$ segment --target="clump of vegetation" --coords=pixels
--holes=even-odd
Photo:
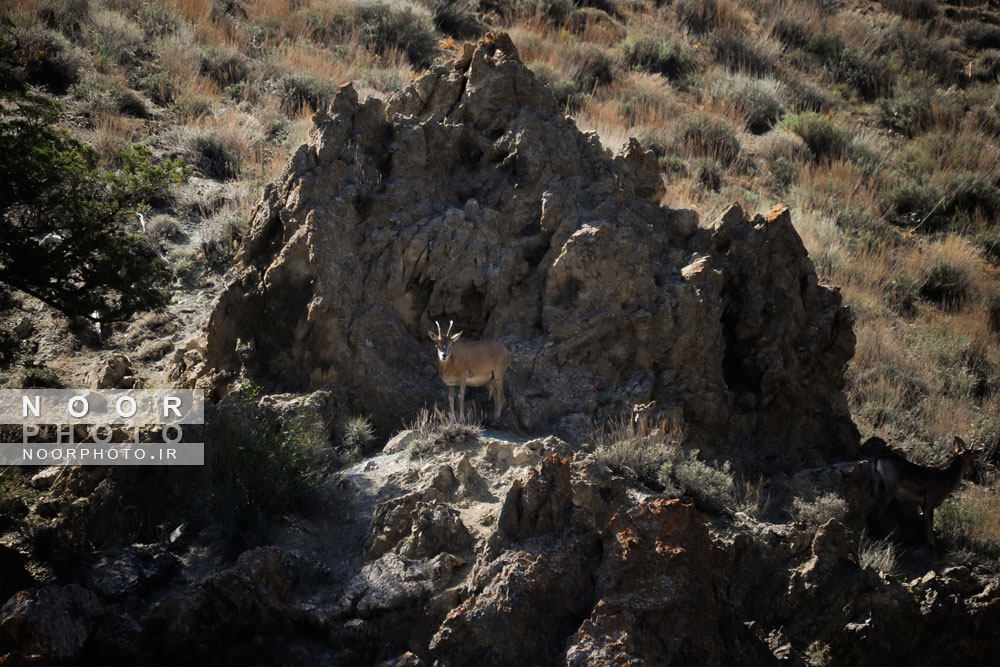
[[[232,534],[262,526],[266,519],[294,509],[301,509],[314,492],[327,461],[323,452],[326,436],[324,425],[303,413],[282,422],[276,421],[259,410],[257,404],[261,394],[261,387],[245,383],[240,389],[220,404],[214,416],[206,425],[207,444],[206,461],[210,468],[213,485],[213,502]]]
[[[314,111],[326,109],[336,94],[336,88],[332,82],[318,78],[308,73],[300,72],[285,74],[279,81],[279,88],[282,100],[282,110],[287,114],[293,114],[307,107]]]
[[[973,486],[964,492],[950,497],[935,511],[935,530],[946,539],[951,549],[955,551],[963,551],[980,558],[984,558],[996,564],[1000,564],[1000,497],[997,493],[997,487],[993,486]]]
[[[740,156],[741,146],[736,132],[730,123],[722,118],[706,114],[697,114],[687,119],[681,136],[682,146],[689,155],[707,157],[718,161],[725,165],[732,165]]]
[[[423,11],[405,2],[388,3],[382,2],[375,2],[361,7],[360,14],[365,36],[371,48],[377,52],[384,55],[395,49],[404,53],[409,61],[416,67],[424,67],[429,66],[437,52],[437,38],[431,18]]]
[[[801,137],[812,152],[816,161],[837,158],[845,156],[851,137],[849,132],[835,121],[830,115],[808,111],[800,113],[788,115],[779,123],[779,128],[793,132]]]
[[[149,115],[145,102],[119,78],[104,75],[93,71],[84,76],[80,82],[72,86],[70,91],[73,96],[86,103],[92,114],[111,113],[122,114],[138,118],[145,118]]]
[[[896,572],[897,564],[897,556],[896,547],[889,537],[878,540],[873,540],[863,533],[859,542],[858,553],[858,564],[861,569],[870,569],[885,576],[891,576]]]
[[[792,513],[795,520],[806,525],[810,529],[818,528],[833,518],[842,519],[848,512],[847,504],[843,498],[834,493],[828,493],[809,501],[799,498],[793,499]]]
[[[692,498],[697,506],[704,511],[719,514],[735,514],[739,512],[756,517],[766,512],[768,500],[763,491],[763,478],[748,483],[732,471],[728,461],[720,467],[711,465],[699,459],[697,449],[671,457],[659,470],[659,479],[665,488]]]
[[[746,118],[746,127],[751,133],[760,134],[766,132],[778,121],[784,110],[784,100],[785,96],[783,84],[773,78],[759,78],[738,73],[724,76],[713,83],[711,90],[713,96],[728,101]]]
[[[238,178],[243,162],[243,138],[235,133],[210,127],[196,127],[187,129],[184,141],[192,155],[192,163],[196,165],[208,176],[222,180]]]
[[[459,0],[440,0],[432,9],[432,20],[435,27],[443,33],[457,39],[479,37],[484,31],[484,27],[479,21],[470,6]]]
[[[375,429],[368,416],[360,415],[345,420],[339,425],[340,446],[337,451],[343,463],[352,463],[361,459],[368,451],[375,438]]]
[[[605,428],[597,430],[592,434],[595,457],[613,471],[635,480],[655,490],[662,490],[663,486],[659,478],[659,472],[663,465],[675,456],[684,439],[683,430],[679,424],[666,420],[661,420],[648,429],[637,423],[629,415],[611,420]]]
[[[779,56],[779,50],[770,43],[749,36],[742,31],[716,30],[709,36],[708,43],[714,54],[717,61],[734,72],[741,72],[758,76],[765,76],[773,73]]]
[[[685,80],[696,68],[696,58],[695,51],[683,41],[668,37],[658,37],[650,35],[641,35],[627,39],[622,46],[622,58],[628,68],[662,75],[673,81],[678,82]]]
[[[466,421],[461,423],[451,419],[449,415],[436,407],[432,410],[423,407],[409,427],[416,435],[407,450],[412,459],[421,453],[437,446],[450,447],[475,441],[483,435],[482,417],[475,406],[466,404]]]

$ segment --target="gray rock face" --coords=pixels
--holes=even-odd
[[[815,271],[785,209],[750,218],[734,205],[710,228],[698,228],[695,213],[658,206],[664,187],[653,156],[633,141],[612,158],[593,134],[582,134],[518,57],[507,35],[490,35],[448,67],[438,67],[386,102],[374,98],[361,103],[351,86],[343,86],[327,113],[317,114],[312,139],[295,153],[281,182],[267,187],[239,257],[240,269],[221,297],[208,327],[207,354],[210,382],[221,392],[241,369],[285,391],[329,388],[387,428],[444,396],[425,331],[452,319],[468,339],[497,339],[511,350],[509,406],[503,419],[529,431],[554,431],[578,439],[582,423],[620,413],[627,402],[657,400],[657,409],[682,413],[694,436],[709,445],[724,440],[784,453],[807,443],[825,455],[840,454],[857,443],[841,388],[844,368],[855,348],[850,316],[836,291],[818,285]]]

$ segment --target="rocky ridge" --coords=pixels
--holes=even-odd
[[[390,450],[331,476],[310,516],[288,518],[272,526],[272,545],[247,550],[230,566],[205,560],[209,530],[186,541],[112,549],[76,583],[29,588],[13,595],[0,610],[0,651],[33,664],[88,662],[124,664],[399,665],[811,664],[818,646],[834,664],[985,664],[1000,614],[997,579],[988,572],[959,567],[927,572],[911,580],[883,575],[858,563],[858,527],[831,520],[817,530],[795,523],[771,523],[736,514],[710,529],[695,506],[633,487],[594,458],[553,437],[519,442],[486,437],[428,443],[417,453]]]
[[[836,290],[818,284],[815,271],[784,207],[750,218],[735,204],[711,225],[702,225],[694,212],[659,205],[665,189],[654,156],[632,140],[616,157],[606,153],[595,134],[582,134],[526,66],[507,35],[490,34],[448,66],[435,67],[408,88],[384,101],[374,98],[361,103],[352,87],[345,84],[328,110],[316,116],[312,139],[295,153],[280,183],[267,186],[238,259],[238,270],[218,302],[207,327],[206,364],[189,369],[186,377],[223,395],[239,376],[251,377],[273,390],[301,392],[329,388],[348,409],[371,415],[385,433],[443,394],[425,335],[437,322],[454,320],[468,339],[497,339],[512,351],[505,426],[531,433],[554,432],[574,444],[586,438],[596,418],[601,423],[633,402],[656,400],[659,414],[684,421],[691,440],[707,451],[733,458],[748,455],[792,468],[803,461],[852,456],[858,440],[842,391],[845,365],[853,353],[852,319]]]

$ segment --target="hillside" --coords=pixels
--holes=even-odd
[[[129,2],[0,0],[15,50],[16,76],[64,104],[63,127],[98,149],[104,170],[122,169],[121,151],[136,141],[158,160],[185,159],[193,175],[144,212],[144,235],[173,272],[169,306],[99,330],[27,298],[28,312],[4,312],[0,325],[23,336],[31,352],[3,371],[3,386],[198,386],[216,400],[205,437],[220,458],[196,476],[117,469],[31,479],[34,470],[4,470],[0,479],[0,556],[18,574],[1,594],[36,587],[1,618],[0,648],[57,661],[250,661],[254,636],[269,638],[257,664],[469,664],[517,664],[517,642],[544,664],[647,660],[818,664],[907,662],[981,662],[990,651],[1000,548],[995,450],[1000,441],[1000,100],[1000,9],[994,3],[757,1],[386,3],[308,0]],[[444,399],[424,331],[452,318],[472,338],[498,339],[513,350],[507,407],[494,432],[450,425],[422,408]],[[922,545],[921,523],[909,505],[866,523],[872,499],[857,445],[878,434],[918,463],[943,464],[955,435],[985,450],[967,483],[936,512],[937,551]],[[632,404],[653,400],[651,433],[627,421]],[[69,636],[39,620],[56,613],[78,625]],[[646,625],[653,617],[668,625],[698,609],[673,635]],[[718,637],[691,641],[698,624],[718,627]],[[915,643],[888,628],[928,628]],[[660,572],[684,579],[683,594],[659,581]],[[380,446],[407,424],[403,445]],[[229,595],[235,615],[214,616]],[[120,645],[108,628],[127,626]]]

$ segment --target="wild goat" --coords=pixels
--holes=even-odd
[[[428,336],[435,342],[437,350],[436,366],[441,380],[448,386],[450,414],[453,421],[455,420],[454,398],[454,387],[459,386],[459,422],[465,422],[464,397],[466,386],[486,386],[495,403],[495,420],[499,419],[503,403],[503,381],[510,359],[510,351],[500,343],[495,341],[485,341],[457,343],[463,332],[450,334],[454,321],[450,321],[447,333],[442,334],[440,324],[436,322],[437,334],[428,331]]]
[[[648,418],[651,408],[656,404],[655,400],[644,404],[637,403],[632,405],[633,423],[635,426],[637,433],[640,438],[644,438],[649,435],[648,428]]]
[[[870,472],[875,492],[875,508],[879,513],[883,512],[892,498],[919,505],[922,509],[928,545],[934,548],[933,512],[957,487],[969,470],[980,450],[969,449],[963,440],[956,436],[953,441],[954,457],[946,468],[941,469],[914,464],[906,460],[897,452],[891,449],[881,438],[872,437],[862,445],[862,450],[871,456]]]

